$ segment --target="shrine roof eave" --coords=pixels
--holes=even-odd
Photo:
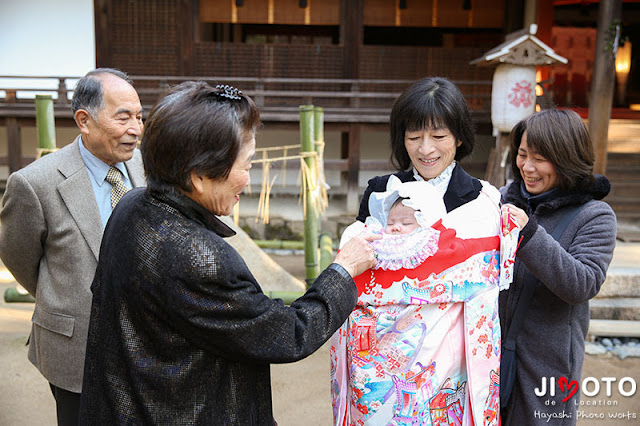
[[[553,49],[531,34],[526,34],[504,43],[491,50],[481,57],[469,62],[472,64],[482,66],[495,65],[504,63],[508,64],[525,65],[543,65],[568,64],[568,59],[556,54]],[[515,48],[526,43],[533,43],[535,49],[541,54],[536,56],[540,59],[533,61],[529,61],[523,63],[514,58],[513,51]]]

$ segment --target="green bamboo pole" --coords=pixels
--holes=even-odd
[[[37,156],[38,158],[56,150],[55,123],[53,101],[51,95],[36,95],[35,99],[36,117],[37,136],[38,144]],[[35,302],[34,298],[17,283],[16,286],[5,290],[4,297],[5,302],[9,303],[16,302]]]
[[[36,95],[35,103],[36,109],[36,121],[38,140],[39,156],[44,155],[55,150],[56,148],[55,123],[53,101],[52,97],[49,95]]]
[[[310,287],[319,274],[318,265],[318,235],[317,214],[315,210],[314,191],[308,186],[306,192],[304,226],[305,256],[306,286]],[[301,152],[315,152],[314,145],[313,105],[302,105],[299,107],[300,115],[300,128]],[[304,160],[312,173],[315,173],[315,158],[305,158]]]
[[[304,250],[305,246],[304,241],[284,240],[253,240],[260,248],[267,249],[274,249],[297,250]]]
[[[322,107],[317,107],[317,106],[313,108],[314,118],[314,144],[317,144],[317,142],[324,142],[324,111]]]
[[[5,289],[4,298],[5,303],[34,303],[35,299],[30,294],[25,291],[24,292],[17,288],[12,287]]]
[[[314,116],[313,125],[314,123],[314,150],[317,155],[315,164],[317,169],[324,166],[319,161],[323,161],[324,145],[324,109],[321,107],[314,106],[313,112]],[[318,225],[318,234],[322,234],[322,222],[319,211],[317,223]],[[316,191],[316,196],[320,198],[320,191]],[[316,174],[323,169],[315,170]],[[324,270],[321,264],[320,266],[320,271]],[[317,184],[320,184],[319,180]]]
[[[296,250],[304,250],[305,246],[304,241],[292,240],[253,240],[260,248],[267,249],[273,249]],[[337,249],[337,244],[332,244],[333,251]]]
[[[327,233],[322,233],[320,236],[319,246],[320,248],[320,270],[324,270],[332,263],[334,256],[332,244],[332,240],[331,236]]]

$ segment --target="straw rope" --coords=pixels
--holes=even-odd
[[[307,193],[309,189],[312,203],[319,214],[323,213],[328,206],[328,197],[327,190],[328,186],[325,181],[324,169],[322,160],[324,149],[324,141],[316,141],[316,146],[320,146],[317,152],[303,152],[293,155],[289,155],[289,150],[300,149],[301,145],[288,145],[255,149],[262,154],[261,158],[253,160],[251,164],[263,164],[261,188],[255,222],[269,223],[269,208],[272,189],[279,174],[270,177],[273,163],[282,162],[281,172],[283,176],[282,181],[282,187],[286,182],[286,161],[300,160],[300,173],[299,177],[300,189],[299,202],[303,203],[303,214],[306,218],[306,207]],[[315,163],[316,174],[312,173],[311,169],[306,163],[306,158],[312,158]],[[269,158],[268,153],[281,150],[283,155]]]

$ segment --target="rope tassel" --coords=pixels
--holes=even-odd
[[[311,201],[320,214],[324,212],[328,205],[327,185],[325,181],[323,163],[318,153],[312,152],[305,152],[294,155],[287,155],[289,149],[300,148],[300,145],[287,145],[285,146],[273,147],[258,149],[255,151],[262,151],[262,158],[252,161],[252,164],[263,164],[262,181],[257,211],[255,221],[257,224],[260,220],[263,224],[269,224],[269,206],[272,189],[278,176],[277,173],[272,179],[271,174],[272,163],[283,162],[283,174],[282,185],[285,186],[286,161],[293,160],[300,160],[300,189],[299,202],[303,202],[303,214],[306,218],[306,193],[309,188],[314,195]],[[283,155],[278,157],[268,158],[268,151],[283,150]],[[304,160],[312,157],[316,165],[314,174]]]

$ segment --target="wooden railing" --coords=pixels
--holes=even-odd
[[[314,79],[282,78],[153,76],[131,76],[146,111],[172,86],[188,80],[202,80],[212,84],[229,84],[237,87],[253,98],[260,109],[263,121],[298,122],[298,105],[309,104],[323,106],[325,110],[325,121],[330,122],[357,123],[387,123],[393,101],[413,80]],[[75,83],[79,77],[23,76],[0,76],[0,116],[28,117],[35,114],[32,100],[34,93],[44,93],[52,95],[56,100],[56,115],[71,116],[68,107]],[[469,105],[477,120],[483,122],[488,120],[490,108],[491,81],[454,81],[465,95]],[[46,88],[34,87],[33,80],[49,83]],[[8,79],[14,83],[13,87],[7,84]]]
[[[203,80],[212,85],[227,84],[237,87],[253,98],[260,109],[262,122],[278,122],[290,128],[298,127],[299,118],[299,106],[311,104],[324,107],[324,122],[349,135],[348,158],[326,159],[326,170],[340,171],[343,176],[341,188],[334,188],[335,193],[353,193],[358,190],[358,175],[360,171],[392,171],[388,160],[360,159],[359,132],[351,139],[353,126],[362,125],[378,125],[381,129],[388,124],[392,103],[413,80],[270,78],[230,77],[135,76],[131,76],[146,114],[161,96],[173,86],[188,80]],[[20,126],[33,126],[35,115],[34,94],[41,93],[49,94],[55,99],[54,112],[57,126],[74,126],[70,105],[70,99],[78,77],[24,76],[0,76],[0,125],[6,125],[8,137],[8,156],[0,156],[0,165],[8,165],[11,173],[33,160],[22,155],[19,132]],[[491,81],[455,81],[465,96],[477,122],[488,123],[490,114],[491,90]],[[485,164],[469,164],[477,171],[476,175],[481,176]],[[33,81],[42,82],[49,85],[43,87]]]

